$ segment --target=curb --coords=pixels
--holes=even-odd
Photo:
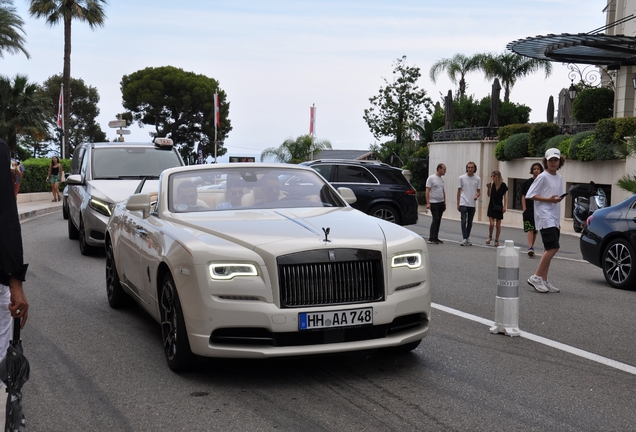
[[[50,207],[46,208],[22,212],[19,212],[19,220],[22,221],[38,216],[59,211],[61,210],[61,207]]]

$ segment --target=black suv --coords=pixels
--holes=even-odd
[[[358,200],[351,206],[370,215],[402,225],[416,224],[418,217],[418,205],[416,197],[416,191],[404,176],[401,169],[376,161],[342,160],[315,160],[301,163],[314,169],[319,173],[336,188],[345,187],[352,189]]]

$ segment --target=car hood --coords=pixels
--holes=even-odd
[[[285,251],[302,250],[315,247],[367,247],[377,249],[386,247],[386,238],[407,241],[419,236],[412,232],[397,225],[367,215],[351,208],[297,208],[291,209],[226,211],[202,213],[175,216],[179,224],[196,231],[191,233],[204,242],[213,242],[216,237],[250,249],[264,248],[280,252]],[[205,239],[207,233],[211,238]]]
[[[90,189],[90,195],[102,200],[113,203],[117,203],[127,199],[131,195],[133,194],[141,182],[141,179],[135,179],[133,180],[92,180],[88,182]],[[152,189],[156,191],[158,187],[158,180],[147,180],[144,185],[144,192],[147,192]]]

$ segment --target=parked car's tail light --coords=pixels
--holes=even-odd
[[[412,253],[397,255],[392,258],[392,264],[391,264],[393,268],[402,267],[407,267],[413,269],[421,267],[422,262],[421,258],[421,254],[416,252],[417,253]]]
[[[406,195],[416,195],[417,193],[418,192],[414,189],[409,189],[405,191]]]
[[[228,280],[240,276],[257,276],[258,274],[256,267],[251,264],[223,263],[214,263],[209,265],[210,275],[212,279],[219,280]]]
[[[108,217],[110,217],[114,208],[115,204],[106,202],[95,198],[91,198],[89,202],[89,206],[96,211]]]
[[[593,215],[590,215],[586,220],[585,225],[586,227],[589,226],[593,219]]]

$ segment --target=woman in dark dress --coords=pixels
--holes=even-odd
[[[489,216],[489,236],[485,243],[490,244],[492,240],[493,229],[496,224],[496,235],[494,245],[499,247],[499,239],[501,231],[501,222],[507,207],[507,193],[508,189],[507,185],[503,182],[501,174],[499,171],[493,171],[491,175],[492,183],[487,183],[487,193],[489,197],[489,203],[487,213],[488,218]]]

